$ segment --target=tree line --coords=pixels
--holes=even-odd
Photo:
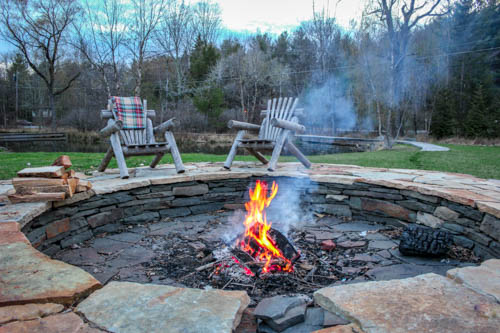
[[[367,2],[361,20],[347,28],[339,26],[328,7],[311,8],[312,18],[277,36],[261,33],[243,36],[223,29],[220,8],[209,0],[189,4],[182,0],[134,0],[127,2],[116,0],[4,0],[0,6],[1,35],[16,51],[3,54],[0,69],[0,126],[9,127],[28,121],[53,127],[70,126],[84,131],[100,129],[99,111],[106,106],[108,95],[135,95],[148,100],[148,106],[157,111],[157,122],[176,116],[185,131],[223,132],[228,118],[257,123],[268,98],[284,96],[299,96],[305,111],[303,122],[311,133],[333,135],[343,131],[363,131],[385,138],[389,147],[397,137],[428,133],[439,138],[451,136],[478,137],[500,137],[500,131],[500,28],[499,2],[491,0],[460,0],[450,3],[443,0],[380,0]]]

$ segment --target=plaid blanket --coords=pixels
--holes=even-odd
[[[146,125],[146,113],[143,108],[141,101],[139,97],[121,97],[113,96],[111,98],[114,106],[113,111],[114,116],[116,120],[121,120],[123,123],[123,129],[144,129]]]

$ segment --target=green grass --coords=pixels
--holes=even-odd
[[[418,148],[402,145],[395,146],[393,150],[385,150],[374,152],[334,154],[310,156],[310,160],[315,163],[350,164],[362,166],[432,170],[470,174],[479,177],[500,179],[500,146],[476,146],[454,145],[443,145],[450,148],[450,152],[421,152]],[[66,154],[70,156],[74,170],[84,172],[96,169],[104,155],[103,153],[48,153],[42,152],[34,153],[21,153],[1,152],[0,157],[0,179],[9,179],[15,176],[16,172],[21,169],[27,167],[28,162],[32,167],[49,165],[60,155]],[[226,155],[216,155],[194,153],[181,155],[185,163],[194,162],[221,162],[225,160]],[[129,167],[136,167],[142,164],[147,165],[151,162],[152,157],[132,157],[126,160]],[[252,156],[237,156],[236,161],[257,161]],[[279,161],[296,161],[295,157],[283,156]],[[160,163],[172,163],[171,157],[166,155]],[[110,168],[117,168],[116,162],[113,158],[110,164]]]

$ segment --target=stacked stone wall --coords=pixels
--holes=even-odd
[[[165,185],[152,185],[114,193],[94,196],[84,200],[56,207],[36,218],[24,227],[23,231],[35,247],[50,255],[73,244],[82,242],[102,233],[119,231],[123,226],[154,222],[164,219],[199,214],[216,211],[229,204],[242,204],[245,200],[248,186],[254,183],[257,177],[237,179],[183,182]],[[483,213],[472,207],[460,204],[435,196],[425,195],[409,190],[402,190],[358,182],[351,184],[312,182],[305,178],[275,177],[263,177],[269,181],[276,180],[281,189],[292,189],[300,200],[299,204],[302,210],[307,210],[322,214],[330,214],[349,219],[363,220],[396,226],[404,226],[410,223],[416,223],[447,231],[453,234],[455,244],[471,249],[482,258],[500,257],[500,220],[487,213]]]

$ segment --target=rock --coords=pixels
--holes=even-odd
[[[308,298],[305,296],[283,296],[281,295],[268,298],[261,300],[255,309],[254,312],[255,317],[265,320],[269,320],[271,319],[275,320],[283,317],[290,308],[305,304],[308,302]]]
[[[0,306],[41,302],[53,302],[63,304],[70,304],[101,286],[99,282],[89,274],[81,269],[59,261],[51,259],[25,243],[18,242],[13,244],[0,245],[0,275],[4,281],[0,295]]]
[[[0,333],[23,333],[27,332],[34,333],[91,333],[103,332],[103,331],[89,327],[79,316],[71,312],[67,313],[54,315],[34,320],[13,322],[0,327]]]
[[[368,248],[371,249],[384,249],[384,250],[393,248],[394,247],[397,245],[396,243],[390,240],[373,240],[369,242]]]
[[[498,219],[489,214],[485,214],[485,216],[480,226],[480,230],[491,237],[497,240],[498,241],[500,241],[500,219]]]
[[[86,231],[69,237],[67,237],[61,240],[61,248],[65,248],[74,244],[80,243],[93,237],[93,233],[89,230]]]
[[[376,263],[381,261],[373,256],[366,254],[356,254],[354,258],[351,260],[355,261],[370,262]]]
[[[329,201],[329,200],[336,201],[343,201],[349,198],[348,196],[344,195],[327,194],[326,196],[326,200]]]
[[[329,311],[341,314],[347,319],[354,321],[369,332],[459,332],[497,332],[500,325],[500,317],[492,318],[485,318],[477,314],[473,307],[479,304],[486,304],[499,310],[500,306],[488,297],[479,294],[444,277],[432,273],[406,279],[375,282],[360,283],[320,289],[314,293],[314,298],[317,304]]]
[[[373,279],[378,281],[398,279],[403,279],[417,276],[422,274],[431,273],[438,273],[441,275],[445,275],[447,270],[453,266],[446,266],[442,269],[439,268],[439,266],[429,266],[410,264],[404,263],[406,264],[398,264],[382,267],[376,267],[367,271],[365,275],[369,276]]]
[[[123,217],[123,210],[119,208],[118,208],[113,209],[113,210],[100,213],[87,217],[87,221],[89,225],[93,228],[95,228],[106,224],[115,222]]]
[[[454,221],[459,218],[460,214],[444,206],[438,206],[434,212],[434,216],[435,216],[443,220],[450,221]]]
[[[185,197],[200,195],[208,193],[208,185],[204,184],[198,184],[200,185],[188,186],[178,187],[174,187],[172,191],[174,196]]]
[[[305,319],[306,324],[315,325],[323,326],[324,320],[325,311],[322,308],[318,307],[308,307],[306,312]]]
[[[342,267],[342,273],[347,275],[356,274],[360,272],[361,270],[361,268],[357,267]]]
[[[314,333],[363,333],[364,331],[355,324],[348,324],[346,325],[340,325],[322,329],[315,331],[311,332]]]
[[[286,312],[284,316],[276,319],[265,320],[266,324],[276,331],[281,332],[290,327],[304,321],[306,309],[306,304],[301,304],[290,309]]]
[[[206,247],[206,245],[201,242],[197,241],[195,242],[191,242],[188,244],[196,250],[196,251],[200,251],[205,249]]]
[[[403,220],[412,222],[415,221],[415,214],[411,211],[403,207],[396,204],[390,202],[373,199],[356,197],[350,197],[350,203],[351,207],[355,208],[362,211],[364,210],[367,211],[382,213],[388,216]]]
[[[439,218],[427,213],[418,212],[417,215],[417,221],[415,221],[419,224],[422,224],[432,228],[437,228],[441,226],[441,225],[445,222]]]
[[[325,240],[321,242],[321,249],[325,251],[330,251],[336,248],[336,244],[331,240]]]
[[[339,246],[345,248],[362,247],[366,245],[366,241],[346,241],[336,244]]]
[[[346,325],[350,322],[337,315],[333,313],[328,311],[324,311],[324,319],[322,325],[322,326],[327,327],[339,325]]]
[[[139,215],[127,217],[123,219],[123,223],[126,224],[135,224],[153,222],[159,220],[160,216],[158,212],[153,212],[149,211],[143,213]]]
[[[161,218],[170,217],[178,217],[187,216],[191,214],[191,211],[186,207],[181,207],[177,208],[172,208],[168,209],[160,210],[160,214]]]
[[[242,313],[251,301],[245,291],[204,290],[149,284],[144,285],[136,283],[124,282],[112,282],[91,295],[78,305],[76,310],[84,315],[90,321],[109,331],[126,333],[145,332],[199,332],[214,333],[225,332],[230,333],[239,325]]]
[[[329,240],[338,238],[342,236],[342,234],[340,233],[334,233],[329,231],[323,230],[307,230],[307,233],[311,235],[313,235],[316,240]]]
[[[45,304],[36,304],[16,305],[10,306],[0,307],[0,325],[12,321],[17,321],[30,320],[42,317],[60,312],[65,308],[62,304],[47,303]]]
[[[70,229],[70,220],[69,218],[65,218],[51,223],[46,226],[46,238],[48,239],[53,238],[62,233],[68,232]]]
[[[494,297],[500,304],[500,259],[491,259],[484,262],[479,267],[470,267],[456,268],[448,271],[447,276],[451,279],[466,286],[479,293]]]
[[[336,216],[348,217],[352,217],[352,213],[348,205],[332,204],[328,204],[324,203],[326,204],[311,204],[312,209],[317,212],[320,213],[325,213],[330,214]]]

